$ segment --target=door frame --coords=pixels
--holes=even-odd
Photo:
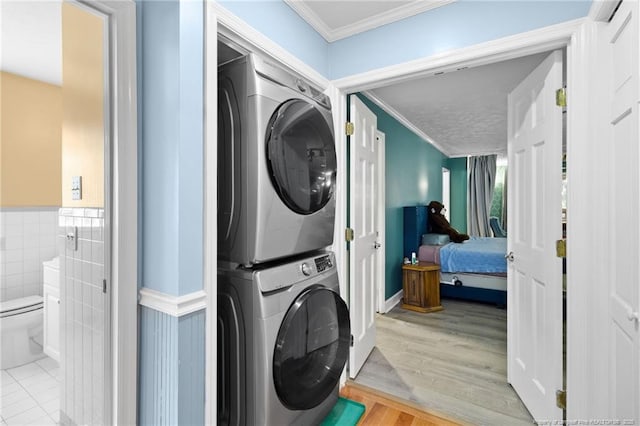
[[[138,335],[137,299],[138,287],[138,158],[136,44],[131,41],[136,39],[136,7],[133,0],[77,0],[78,3],[108,18],[109,74],[110,117],[109,128],[110,152],[105,154],[111,161],[111,175],[105,170],[105,183],[110,191],[107,205],[110,209],[110,229],[104,228],[111,238],[111,251],[110,255],[111,271],[105,275],[110,278],[111,312],[110,331],[111,339],[110,362],[108,366],[108,390],[105,395],[109,400],[110,412],[108,416],[113,424],[136,424],[137,420],[138,385],[137,381]]]
[[[579,164],[589,156],[589,152],[579,142],[589,140],[587,128],[589,114],[588,103],[581,101],[589,98],[589,74],[583,66],[591,61],[590,43],[591,20],[583,18],[431,56],[423,59],[395,65],[343,78],[332,82],[338,92],[337,103],[348,93],[361,92],[394,83],[398,83],[420,77],[452,71],[462,67],[473,67],[562,48],[567,50],[566,68],[567,72],[566,80],[573,100],[567,114],[567,143],[572,164]],[[585,412],[584,402],[588,396],[585,374],[588,363],[586,346],[588,338],[584,331],[579,331],[588,315],[588,297],[575,285],[585,273],[577,274],[579,262],[571,262],[568,271],[567,287],[577,289],[567,295],[568,314],[567,319],[567,365],[576,367],[567,370],[567,418],[580,418],[580,414]],[[576,215],[568,208],[567,223],[567,237],[569,241],[577,237],[582,230],[592,229],[592,217]],[[573,177],[577,169],[569,166],[567,170],[567,178],[576,194],[589,194],[586,182]],[[580,259],[588,258],[588,245],[570,245],[571,256]],[[568,202],[572,205],[580,205],[584,198],[570,196]],[[343,229],[346,223],[343,217],[336,216],[336,228]],[[346,122],[346,112],[341,118],[340,122]],[[336,135],[343,140],[347,138],[343,135]]]
[[[378,186],[377,190],[378,200],[378,227],[379,231],[378,242],[380,246],[378,250],[377,274],[379,278],[377,281],[377,292],[376,296],[377,306],[376,312],[380,313],[386,313],[385,281],[386,265],[386,216],[386,204],[385,200],[386,194],[386,183],[385,179],[386,173],[385,162],[386,156],[385,152],[386,148],[386,135],[381,130],[376,130],[376,138],[379,142],[378,153]]]

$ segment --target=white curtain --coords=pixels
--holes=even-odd
[[[468,162],[468,177],[467,208],[468,234],[471,236],[488,237],[492,236],[489,223],[489,217],[495,184],[497,155],[488,155],[486,156],[469,157]]]

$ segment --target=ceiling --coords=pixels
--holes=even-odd
[[[0,0],[0,69],[9,72],[60,86],[62,82],[61,13],[61,0],[26,1]]]
[[[490,154],[506,154],[507,142],[507,94],[546,57],[548,53],[538,54],[487,65],[464,69],[390,85],[365,92],[367,96],[416,133],[431,142],[444,153],[451,157]]]
[[[451,3],[457,0],[283,0],[329,42],[331,42],[387,24]]]

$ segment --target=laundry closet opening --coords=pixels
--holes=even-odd
[[[319,424],[338,401],[339,382],[350,348],[350,323],[347,305],[341,296],[336,257],[332,251],[336,209],[337,165],[332,105],[322,86],[267,56],[244,48],[220,36],[217,74],[218,108],[217,227],[218,231],[217,252],[217,423],[222,424]]]

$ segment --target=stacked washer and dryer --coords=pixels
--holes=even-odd
[[[350,340],[350,326],[348,310],[340,295],[334,254],[326,249],[333,243],[335,210],[336,154],[330,101],[322,92],[299,77],[253,54],[249,54],[220,65],[218,71],[218,252],[218,424],[241,425],[259,425],[318,424],[337,402],[339,380],[348,356]]]

